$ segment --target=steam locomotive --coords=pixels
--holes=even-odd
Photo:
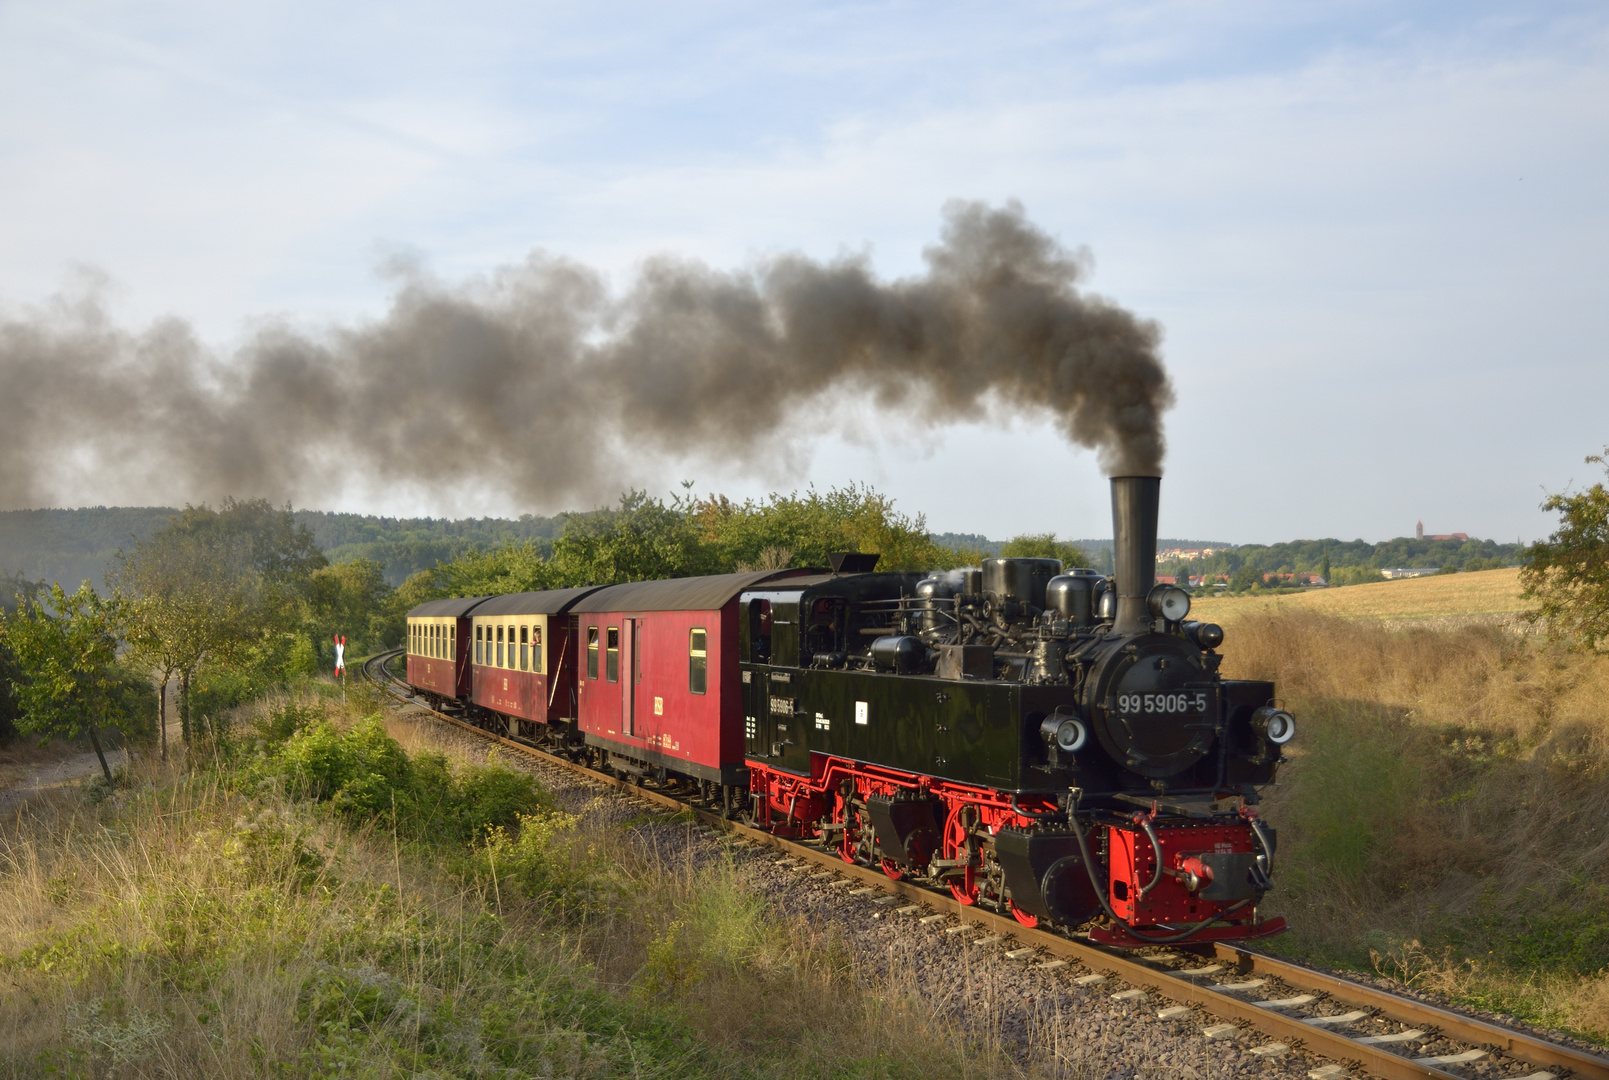
[[[707,803],[781,836],[829,844],[845,859],[947,887],[959,902],[1008,911],[1025,925],[1089,926],[1090,939],[1119,947],[1260,937],[1283,931],[1284,919],[1259,920],[1256,907],[1271,885],[1277,835],[1258,818],[1259,787],[1271,783],[1296,726],[1269,683],[1220,676],[1222,628],[1188,618],[1192,598],[1183,588],[1154,584],[1159,479],[1152,477],[1113,478],[1114,574],[1110,578],[1049,559],[995,558],[976,568],[931,575],[875,572],[876,555],[835,553],[827,570],[782,570],[432,602],[409,613],[408,680],[417,692],[503,735],[557,748],[615,774],[690,788]]]

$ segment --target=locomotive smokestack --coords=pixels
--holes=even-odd
[[[1155,571],[1160,485],[1160,476],[1113,476],[1111,480],[1114,538],[1113,555],[1117,600],[1114,628],[1118,633],[1143,631],[1150,622],[1145,598],[1155,582]]]

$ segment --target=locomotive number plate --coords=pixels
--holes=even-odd
[[[1117,695],[1118,711],[1127,714],[1150,713],[1206,713],[1209,707],[1208,694],[1204,691],[1193,692],[1128,694]]]

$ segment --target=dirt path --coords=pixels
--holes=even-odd
[[[100,773],[100,762],[92,750],[52,761],[24,764],[0,766],[0,816],[13,814],[25,803],[36,796]],[[120,748],[106,752],[107,764],[114,770],[126,762],[126,754]]]

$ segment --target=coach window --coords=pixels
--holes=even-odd
[[[532,671],[540,674],[543,670],[542,626],[538,624],[532,627]]]
[[[444,658],[455,663],[456,663],[456,621],[448,625],[446,639],[446,652]]]
[[[607,681],[618,682],[619,678],[619,629],[615,627],[607,627],[606,674]]]
[[[597,680],[599,676],[598,654],[599,646],[599,627],[590,625],[587,632],[587,677],[592,680]]]
[[[707,634],[705,628],[694,628],[690,631],[689,654],[689,689],[692,694],[705,694],[707,687]]]
[[[483,626],[476,623],[475,630],[474,659],[476,664],[483,664]]]
[[[520,626],[520,670],[525,671],[529,670],[529,651],[528,630],[528,626]]]
[[[437,658],[437,650],[435,646],[435,635],[438,628],[435,624],[431,624],[430,629],[430,639],[429,643],[428,654],[433,658]]]
[[[504,645],[504,631],[502,626],[496,627],[496,649],[495,666],[503,667]]]

